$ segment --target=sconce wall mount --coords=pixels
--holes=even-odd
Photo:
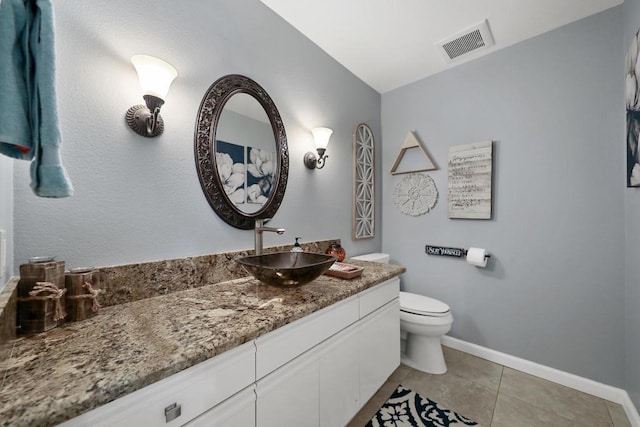
[[[126,122],[131,129],[138,134],[147,137],[154,137],[163,133],[164,127],[164,123],[159,113],[161,108],[164,103],[164,99],[172,82],[177,75],[177,71],[169,64],[159,59],[145,55],[136,55],[131,58],[131,61],[135,67],[139,77],[140,83],[144,93],[143,97],[145,101],[146,105],[135,105],[129,108],[125,116]]]
[[[330,137],[333,132],[330,128],[324,127],[318,127],[311,129],[316,147],[317,155],[312,152],[307,152],[304,156],[303,160],[306,167],[310,169],[319,169],[323,168],[328,157],[325,153]]]
[[[146,105],[141,104],[130,107],[126,114],[126,120],[129,127],[138,134],[147,137],[154,137],[163,133],[164,129],[164,123],[159,113],[161,107],[164,103],[163,99],[150,95],[143,95]]]
[[[306,167],[310,169],[320,169],[324,167],[325,159],[329,157],[323,153],[327,150],[323,149],[317,149],[318,155],[310,151],[305,153],[303,161]]]

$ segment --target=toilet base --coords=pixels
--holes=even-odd
[[[443,374],[447,372],[447,369],[442,349],[440,337],[429,337],[413,334],[409,334],[406,341],[406,346],[403,346],[405,351],[401,355],[401,362],[410,367],[431,374]]]

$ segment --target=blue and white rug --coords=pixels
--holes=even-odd
[[[455,425],[466,426],[476,426],[478,423],[455,412],[441,407],[435,402],[399,385],[395,391],[383,405],[365,427],[439,427]]]

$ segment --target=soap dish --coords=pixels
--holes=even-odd
[[[365,268],[358,266],[339,262],[335,262],[324,274],[344,279],[352,279],[360,276]]]

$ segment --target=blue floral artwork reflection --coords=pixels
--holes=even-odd
[[[274,182],[274,176],[276,167],[275,152],[265,150],[252,147],[247,147],[247,199],[247,203],[258,204],[262,204],[266,203],[271,194]]]
[[[218,140],[216,142],[216,162],[220,178],[227,196],[234,204],[242,204],[245,200],[245,176],[244,147],[239,145]]]

